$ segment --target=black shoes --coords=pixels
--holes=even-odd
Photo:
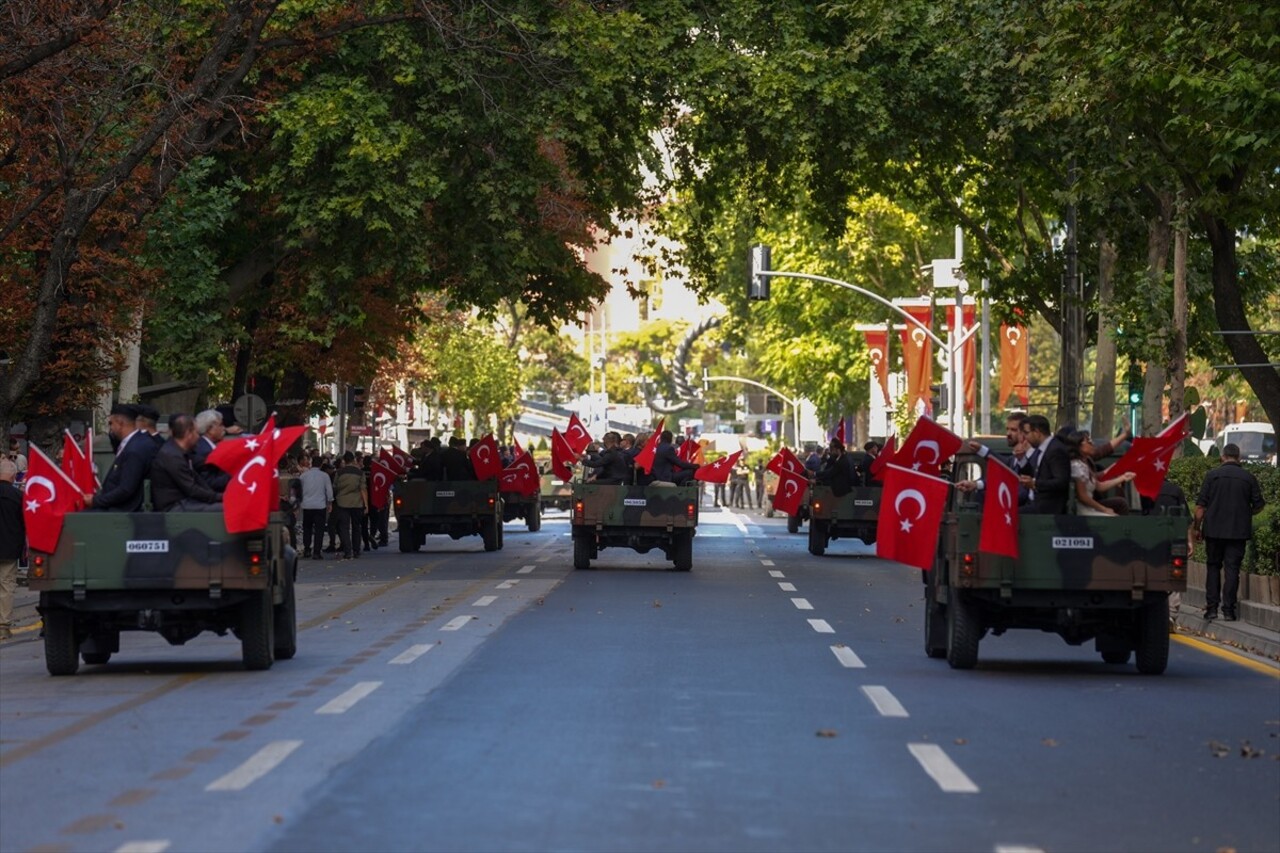
[[[1215,607],[1206,607],[1203,617],[1206,621],[1218,619],[1218,609]]]
[[[1238,621],[1237,611],[1233,608],[1227,608],[1223,607],[1223,620],[1229,622]]]

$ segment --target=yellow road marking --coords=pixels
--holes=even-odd
[[[1238,664],[1255,671],[1275,678],[1280,679],[1280,666],[1270,663],[1191,637],[1176,635],[1170,639],[1206,653]]]
[[[30,632],[42,628],[43,624],[42,620],[38,620],[31,625],[18,628],[12,628],[10,633],[13,635]]]

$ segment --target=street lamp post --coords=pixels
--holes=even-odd
[[[799,426],[800,422],[798,405],[800,398],[792,398],[785,395],[778,390],[757,381],[735,376],[709,376],[704,369],[703,381],[704,389],[710,381],[732,381],[757,387],[778,397],[792,408],[793,420],[793,437],[796,447],[800,447],[800,433]]]

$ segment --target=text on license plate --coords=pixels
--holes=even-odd
[[[643,498],[624,498],[624,506],[638,506],[642,507],[647,506],[647,499]]]
[[[1090,550],[1094,548],[1094,537],[1074,537],[1056,536],[1052,538],[1052,547],[1055,549],[1086,549]]]
[[[166,540],[126,540],[126,553],[167,553],[169,550],[169,542]]]

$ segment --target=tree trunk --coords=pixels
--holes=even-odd
[[[1092,422],[1093,433],[1102,440],[1113,434],[1115,423],[1116,377],[1117,348],[1113,331],[1115,323],[1112,313],[1112,302],[1115,288],[1114,275],[1118,254],[1116,247],[1107,236],[1099,234],[1098,296],[1099,300],[1095,382]]]
[[[1209,213],[1201,214],[1201,220],[1211,245],[1213,263],[1212,276],[1215,314],[1220,329],[1225,332],[1251,330],[1238,286],[1238,266],[1236,258],[1236,231],[1223,220]],[[1239,367],[1241,374],[1256,395],[1271,424],[1280,424],[1280,370],[1272,366],[1265,366],[1271,361],[1256,337],[1251,334],[1226,334],[1223,339],[1237,365],[1260,365]]]
[[[1166,377],[1165,365],[1167,360],[1168,341],[1167,332],[1160,332],[1148,342],[1149,358],[1146,365],[1140,428],[1140,435],[1154,435],[1161,428],[1163,420],[1162,406]],[[1163,287],[1173,232],[1173,194],[1166,192],[1153,193],[1157,212],[1148,221],[1148,246],[1147,277],[1157,290]]]
[[[1173,304],[1172,342],[1169,366],[1170,397],[1169,416],[1170,421],[1174,420],[1185,411],[1184,399],[1187,359],[1187,331],[1188,313],[1187,290],[1187,250],[1188,234],[1184,215],[1180,215],[1174,238]]]

